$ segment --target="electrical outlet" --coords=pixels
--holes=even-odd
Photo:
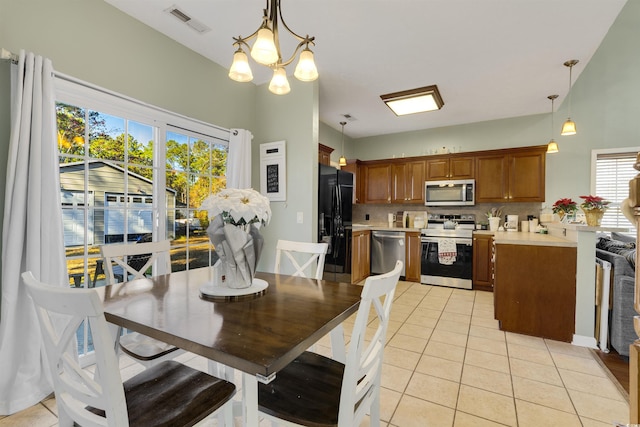
[[[297,212],[297,223],[299,224],[303,224],[303,212]]]
[[[365,214],[365,220],[369,221],[368,220],[370,219],[370,215],[369,214]]]

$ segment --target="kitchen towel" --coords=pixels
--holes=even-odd
[[[457,253],[456,242],[452,239],[443,238],[445,239],[438,239],[438,259],[440,264],[447,265],[452,265],[456,261]]]

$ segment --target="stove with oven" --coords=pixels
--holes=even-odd
[[[427,228],[421,229],[421,283],[425,284],[468,289],[472,289],[472,262],[473,258],[472,241],[472,234],[475,227],[475,215],[437,214],[428,214]]]

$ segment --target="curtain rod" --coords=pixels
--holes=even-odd
[[[18,59],[19,59],[18,55],[15,54],[3,48],[0,48],[0,59],[10,60],[10,61],[14,63],[18,63]]]

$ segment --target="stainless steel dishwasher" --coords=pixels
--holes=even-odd
[[[372,231],[371,254],[371,274],[381,274],[391,271],[395,266],[396,261],[400,260],[405,264],[405,231]],[[403,265],[401,276],[405,276],[405,265]]]

